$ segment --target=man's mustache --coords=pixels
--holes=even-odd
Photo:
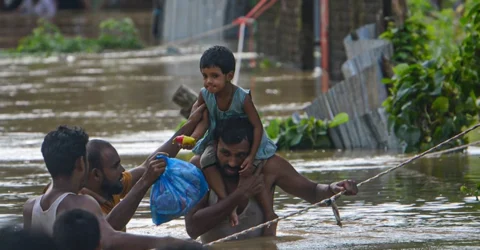
[[[227,169],[232,170],[239,171],[241,170],[240,166],[232,167],[230,165],[226,164],[222,166],[223,169]]]

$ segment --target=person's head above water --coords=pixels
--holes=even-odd
[[[91,139],[87,145],[87,156],[90,170],[88,182],[88,188],[94,190],[101,189],[109,195],[115,195],[121,193],[123,189],[123,185],[121,181],[122,174],[125,170],[121,164],[120,156],[114,147],[107,141],[96,139]]]
[[[235,58],[232,52],[226,47],[217,45],[209,48],[203,54],[200,60],[200,70],[202,74],[204,81],[204,87],[210,92],[215,94],[223,90],[226,84],[230,83],[233,78],[235,69]]]
[[[41,150],[47,169],[53,180],[58,179],[63,179],[70,180],[70,183],[79,186],[76,188],[81,188],[85,183],[88,166],[86,158],[86,144],[88,143],[89,137],[87,133],[82,128],[76,127],[70,127],[63,125],[54,130],[49,132],[45,137],[41,147]]]
[[[74,250],[93,250],[100,249],[100,227],[97,218],[91,213],[81,209],[74,209],[63,213],[59,216],[55,222],[53,230],[53,238],[59,249]]]
[[[216,154],[218,166],[224,176],[229,177],[238,177],[240,168],[240,166],[248,155],[249,155],[251,146],[253,139],[253,127],[246,116],[245,118],[228,118],[218,123],[215,132],[215,136],[217,144]]]

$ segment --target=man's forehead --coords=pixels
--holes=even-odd
[[[102,159],[103,166],[101,167],[108,167],[113,165],[117,162],[120,161],[120,158],[117,152],[113,146],[110,146],[106,147],[102,147],[101,150],[100,154]]]
[[[221,138],[218,140],[218,146],[220,149],[227,150],[233,153],[249,152],[248,151],[250,150],[250,146],[249,142],[245,139],[240,142],[241,143],[233,144],[225,144]]]

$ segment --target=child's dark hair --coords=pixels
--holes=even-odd
[[[79,209],[74,209],[61,214],[54,223],[53,232],[53,238],[59,249],[72,250],[96,250],[100,244],[100,228],[98,220],[92,213]]]
[[[219,67],[224,75],[235,70],[235,66],[236,62],[233,53],[227,48],[223,46],[216,45],[216,46],[211,47],[204,52],[200,60],[200,69],[215,67]]]

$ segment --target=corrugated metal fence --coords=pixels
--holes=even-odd
[[[335,147],[340,149],[367,148],[395,149],[399,147],[398,142],[392,134],[388,133],[387,116],[381,104],[387,97],[386,87],[381,81],[383,77],[381,63],[381,57],[391,58],[393,51],[393,46],[388,41],[377,39],[375,24],[370,24],[357,29],[355,39],[350,35],[343,39],[348,60],[342,66],[342,70],[345,80],[330,88],[328,92],[317,97],[305,110],[308,115],[320,119],[332,119],[337,113],[346,112],[350,118],[349,122],[338,127],[330,130],[330,136]]]

